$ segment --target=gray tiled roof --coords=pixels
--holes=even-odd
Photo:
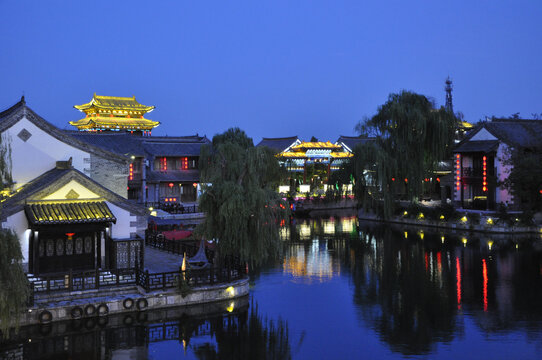
[[[469,141],[459,144],[459,146],[454,149],[454,152],[458,153],[481,152],[488,153],[497,150],[499,142],[498,140],[488,140],[484,141]]]
[[[13,214],[23,209],[26,202],[32,200],[40,200],[44,197],[56,191],[71,181],[75,180],[104,199],[122,208],[141,215],[146,213],[145,209],[131,201],[126,199],[104,187],[77,170],[70,167],[66,168],[58,166],[46,172],[29,182],[1,204],[1,218],[4,219]]]
[[[352,151],[353,151],[355,147],[359,144],[363,144],[369,142],[371,142],[375,140],[374,138],[363,137],[359,136],[355,137],[349,136],[343,136],[341,135],[336,142],[337,143],[341,143],[341,142],[345,145]]]
[[[484,123],[484,127],[495,136],[511,146],[530,147],[538,147],[542,146],[542,120],[526,120],[504,119],[497,119],[490,122]]]
[[[479,123],[474,129],[469,132],[465,138],[457,146],[455,151],[459,153],[458,149],[468,142],[472,142],[470,139],[482,129],[485,129],[502,142],[514,147],[542,147],[542,120],[505,119],[494,119],[491,121]]]
[[[272,138],[263,138],[261,142],[256,145],[257,146],[266,146],[274,150],[278,153],[283,151],[286,149],[295,142],[299,138],[296,136],[292,136],[294,137]]]
[[[69,134],[81,140],[116,153],[126,155],[142,156],[149,155],[154,157],[159,156],[199,156],[202,144],[203,146],[211,143],[205,136],[201,137],[197,135],[193,136],[169,137],[147,137],[135,136],[125,132],[115,133],[95,133],[70,131]]]

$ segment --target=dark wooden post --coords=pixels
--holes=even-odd
[[[98,269],[95,269],[95,285],[96,289],[99,289],[100,285],[100,273]]]

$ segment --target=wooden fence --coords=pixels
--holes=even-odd
[[[98,270],[57,274],[50,274],[38,277],[29,277],[31,292],[30,303],[33,303],[34,296],[38,294],[47,294],[59,292],[66,292],[114,288],[123,285],[138,285],[147,292],[174,288],[178,287],[182,278],[189,285],[193,287],[228,282],[244,278],[246,274],[245,269],[240,263],[232,258],[225,258],[223,267],[216,267],[212,264],[204,269],[191,269],[183,271],[179,268],[179,271],[159,273],[151,273],[147,270],[143,271],[137,268],[112,270]]]

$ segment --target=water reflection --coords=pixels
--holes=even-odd
[[[11,338],[0,344],[0,359],[135,359],[184,357],[203,359],[286,359],[291,358],[287,323],[281,320],[272,321],[265,318],[259,313],[257,305],[251,304],[249,309],[248,297],[229,301],[189,307],[150,311],[98,318],[90,318],[39,326],[22,327],[18,334],[12,334]]]
[[[299,283],[321,282],[344,276],[351,277],[353,285],[353,296],[360,322],[374,331],[392,350],[407,355],[432,353],[437,343],[450,343],[466,335],[465,323],[472,323],[488,336],[505,334],[519,331],[542,346],[542,279],[542,256],[538,237],[533,238],[463,233],[441,233],[433,231],[362,223],[356,228],[353,218],[339,219],[330,218],[318,220],[301,220],[289,227],[290,243],[283,264],[283,270]]]

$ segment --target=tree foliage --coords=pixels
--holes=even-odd
[[[542,211],[542,149],[514,149],[509,149],[505,154],[505,158],[502,160],[505,165],[509,166],[509,172],[507,177],[503,184],[512,194],[515,200],[519,200],[523,209],[529,212]]]
[[[356,182],[356,194],[365,204],[383,201],[383,217],[389,217],[393,210],[393,205],[398,193],[402,193],[408,200],[416,200],[423,192],[423,180],[428,177],[432,177],[432,172],[436,167],[437,162],[450,157],[457,120],[454,115],[443,108],[436,109],[434,103],[425,96],[403,90],[400,94],[390,94],[387,102],[379,107],[376,115],[358,124],[356,128],[359,133],[374,136],[376,141],[358,146],[354,151],[353,169]]]
[[[20,243],[18,237],[11,230],[0,229],[0,331],[4,337],[8,335],[9,329],[13,326],[18,327],[19,323],[19,315],[25,308],[25,304],[28,297],[28,282],[22,266],[22,262],[23,258]],[[11,149],[6,139],[0,138],[0,181],[2,190],[10,187],[12,183],[11,172]]]
[[[213,138],[212,149],[206,146],[202,151],[200,157],[201,182],[208,185],[204,185],[204,191],[200,199],[200,207],[206,214],[206,218],[198,231],[208,238],[218,238],[219,253],[225,255],[239,255],[242,260],[257,264],[270,257],[276,257],[279,253],[279,240],[278,227],[287,214],[287,206],[279,197],[275,189],[284,174],[272,150],[265,147],[254,147],[252,140],[241,129],[233,128]]]

